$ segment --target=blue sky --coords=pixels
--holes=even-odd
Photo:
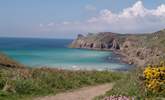
[[[77,34],[91,32],[108,31],[124,33],[135,33],[150,32],[165,28],[165,0],[140,0],[142,1],[134,0],[77,0],[0,0],[0,36],[15,37],[29,37],[52,38],[74,38]]]

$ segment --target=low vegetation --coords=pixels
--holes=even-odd
[[[163,63],[162,63],[158,65],[149,65],[145,68],[137,68],[132,71],[129,72],[125,74],[125,76],[120,80],[118,80],[112,90],[108,91],[104,96],[100,96],[95,98],[97,100],[102,100],[100,99],[105,98],[113,96],[121,96],[132,97],[136,99],[134,100],[145,100],[143,99],[150,100],[163,100],[160,98],[165,98],[165,64]]]
[[[0,71],[0,100],[16,100],[28,97],[44,95],[52,94],[56,94],[56,93],[68,90],[79,88],[84,86],[95,85],[103,83],[116,81],[120,79],[125,74],[115,72],[101,71],[76,71],[62,70],[46,68],[31,68],[33,69],[27,68],[1,68]]]
[[[15,68],[19,68],[24,67],[24,65],[19,63],[5,55],[6,54],[0,53],[0,67],[6,67]]]
[[[144,74],[145,79],[144,83],[145,81],[145,86],[146,88],[150,93],[155,95],[158,94],[158,95],[161,94],[165,96],[165,65],[163,61],[160,65],[152,66],[153,65],[148,65],[147,69],[146,67],[145,69],[143,74]]]
[[[127,73],[127,75],[121,79],[122,80],[117,81],[112,90],[108,91],[106,94],[106,96],[111,96],[113,95],[118,96],[122,95],[123,96],[133,97],[137,98],[139,97],[143,98],[144,97],[143,90],[144,92],[144,88],[140,86],[143,84],[138,82],[140,82],[138,78],[137,77],[138,74],[136,69],[136,72],[134,69],[134,71]]]

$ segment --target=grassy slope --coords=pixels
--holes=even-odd
[[[140,80],[140,76],[142,75],[143,69],[138,68],[130,72],[126,75],[121,80],[117,81],[115,85],[112,90],[108,91],[104,96],[97,97],[94,99],[99,100],[106,96],[117,95],[132,96],[134,97],[138,100],[145,100],[143,99],[148,98],[148,100],[162,100],[158,98],[165,97],[165,93],[152,93],[146,90],[145,89],[144,83]],[[163,54],[165,54],[165,29],[160,31],[159,31],[149,35],[148,34],[144,34],[130,37],[133,38],[135,38],[143,42],[142,43],[142,44],[138,46],[152,48],[154,48],[156,47],[160,49],[159,50],[163,51]],[[158,63],[160,63],[159,61]]]
[[[165,46],[165,29],[163,30],[161,30],[157,32],[150,34],[145,34],[137,35],[134,37],[142,42],[143,43],[138,46],[140,46],[154,48],[152,47],[157,47],[163,49]]]
[[[122,79],[117,81],[112,89],[112,90],[106,92],[106,94],[101,96],[96,97],[94,100],[101,100],[105,97],[110,96],[121,96],[134,97],[135,100],[165,100],[160,98],[165,98],[165,93],[162,92],[162,93],[155,92],[155,93],[146,90],[145,85],[141,79],[140,78],[142,74],[142,69],[136,69],[130,72],[125,74],[126,75],[122,77]]]
[[[18,68],[25,66],[15,61],[4,54],[0,53],[0,67],[4,67],[17,68]]]
[[[152,93],[146,90],[144,84],[140,79],[139,77],[140,77],[142,71],[138,69],[139,70],[136,70],[132,72],[131,72],[125,77],[121,80],[120,80],[117,82],[116,83],[112,90],[107,92],[106,95],[106,96],[113,95],[121,95],[134,97],[136,97],[134,98],[138,100],[140,97],[140,100],[144,100],[142,99],[147,98],[150,100],[155,100],[156,98],[160,98],[165,97],[165,93]]]
[[[124,74],[115,72],[101,71],[73,71],[61,70],[44,68],[40,69],[29,69],[25,68],[17,69],[3,68],[1,69],[0,70],[0,100],[11,100],[18,99],[23,97],[27,97],[52,94],[56,94],[56,93],[68,90],[79,88],[85,86],[94,85],[108,82],[112,82],[121,79],[121,76],[122,78]]]

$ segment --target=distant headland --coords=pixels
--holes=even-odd
[[[157,64],[160,60],[164,58],[165,56],[163,52],[165,45],[165,29],[152,33],[138,34],[121,34],[109,32],[91,33],[90,33],[86,36],[84,36],[80,34],[78,36],[70,45],[71,48],[81,48],[85,49],[104,50],[111,50],[118,54],[123,55],[123,61],[127,62],[130,64],[134,64],[139,66],[143,66],[149,63],[152,64]]]

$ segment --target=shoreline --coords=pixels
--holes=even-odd
[[[61,70],[85,70],[90,71],[94,70],[99,71],[107,71],[105,70],[112,71],[127,71],[131,68],[126,64],[128,63],[122,62],[121,63],[121,59],[117,59],[121,57],[116,57],[116,54],[112,51],[114,50],[103,50],[95,49],[95,50],[100,51],[107,51],[107,55],[102,58],[99,59],[107,60],[105,62],[105,66],[103,63],[102,67],[100,64],[100,67],[95,66],[95,68],[91,67],[90,69],[90,65],[85,68],[85,65],[79,66],[80,65],[76,66],[74,66],[72,67],[71,65],[67,65],[71,67],[60,66],[55,66],[54,64],[54,67],[50,65],[50,66],[48,65],[49,63],[46,65],[47,64],[43,65],[45,64],[31,66],[27,64],[22,64],[21,62],[17,61],[12,58],[7,54],[5,53],[10,60],[12,60],[17,63],[22,65],[23,67],[32,68],[57,68]],[[113,65],[109,65],[112,63],[119,64],[119,69],[118,66],[115,68],[114,69]],[[9,67],[13,66],[13,68],[16,67],[12,65],[12,64],[8,66],[7,64],[7,66],[4,64],[3,64],[4,66]],[[109,61],[109,57],[113,59],[110,63]],[[85,47],[84,50],[88,50],[95,51],[91,49],[85,49]],[[70,48],[74,50],[75,49],[77,49],[75,48]],[[83,48],[76,48],[78,49],[83,49]],[[112,56],[110,56],[110,53],[112,53]],[[122,66],[123,63],[123,68]]]
[[[92,48],[75,48],[73,49],[78,49],[89,50],[102,51],[107,51],[108,53],[108,51],[113,53],[115,57],[116,56],[117,57],[118,56],[119,57],[118,61],[120,62],[118,63],[123,63],[133,67],[130,68],[130,67],[127,69],[121,69],[123,68],[119,69],[115,69],[120,71],[124,70],[122,71],[128,71],[136,67],[136,65],[132,63],[128,63],[130,62],[126,59],[130,57],[129,56],[121,52],[123,51],[119,50],[111,49],[106,49]],[[110,57],[108,55],[107,60],[110,60],[108,58]],[[69,48],[71,48],[70,46]],[[128,67],[128,66],[127,65],[127,67]]]
[[[119,34],[108,32],[100,32],[93,34],[88,34],[84,36],[84,35],[79,34],[76,39],[75,38],[69,46],[69,47],[74,48],[88,49],[92,50],[105,51],[111,51],[121,56],[121,60],[126,63],[140,67],[145,66],[148,64],[157,65],[160,61],[165,59],[164,49],[165,39],[165,29],[163,29],[149,34]]]

